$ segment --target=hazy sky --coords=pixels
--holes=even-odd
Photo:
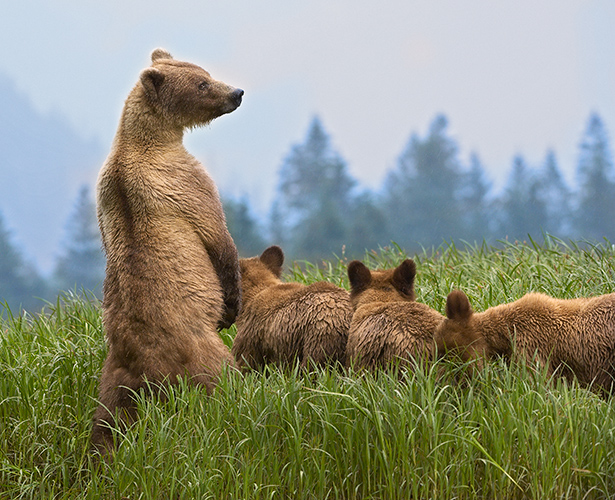
[[[385,172],[392,168],[412,133],[424,134],[433,118],[440,112],[449,117],[450,131],[460,145],[462,160],[477,151],[490,175],[501,185],[516,154],[523,154],[531,166],[541,164],[548,148],[555,149],[560,166],[569,178],[576,164],[579,141],[591,111],[598,111],[610,132],[615,130],[615,4],[612,0],[386,0],[379,2],[360,0],[272,1],[108,0],[103,1],[65,0],[22,0],[2,3],[0,18],[0,72],[12,78],[40,111],[62,113],[85,137],[99,141],[107,151],[115,131],[123,102],[155,47],[164,47],[177,58],[201,64],[215,77],[245,90],[244,103],[237,111],[214,122],[208,128],[189,133],[187,147],[205,164],[223,192],[235,195],[246,194],[261,211],[267,208],[281,162],[293,145],[304,140],[311,118],[318,113],[338,152],[347,160],[351,174],[368,187],[379,188]]]

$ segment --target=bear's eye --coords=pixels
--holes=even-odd
[[[209,83],[205,81],[203,81],[198,85],[198,89],[202,91],[206,90],[209,86]]]

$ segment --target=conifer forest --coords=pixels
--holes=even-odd
[[[260,254],[270,244],[281,245],[289,260],[317,262],[334,257],[360,258],[368,251],[396,245],[410,254],[451,242],[486,243],[497,246],[499,242],[526,241],[530,238],[541,240],[546,233],[566,241],[614,241],[615,234],[615,172],[607,127],[599,115],[593,112],[588,118],[579,141],[574,179],[568,182],[560,169],[556,151],[546,150],[542,163],[530,165],[521,154],[512,158],[504,186],[496,191],[477,151],[462,159],[457,141],[450,135],[448,117],[439,114],[432,120],[425,135],[412,134],[378,189],[364,188],[351,174],[347,162],[335,148],[332,136],[317,115],[312,119],[301,142],[291,146],[280,162],[274,195],[267,215],[256,215],[249,198],[245,196],[235,199],[222,194],[228,226],[242,257]],[[62,249],[49,276],[45,276],[25,258],[0,212],[0,299],[13,313],[23,309],[40,310],[46,300],[53,301],[60,290],[89,291],[100,296],[105,264],[97,225],[93,186],[84,185],[79,192],[65,227]]]

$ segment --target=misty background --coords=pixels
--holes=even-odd
[[[51,297],[58,290],[73,286],[99,287],[101,265],[95,222],[91,215],[96,176],[109,150],[124,100],[155,47],[164,47],[177,58],[200,64],[216,78],[246,90],[241,108],[206,127],[186,134],[186,147],[204,164],[220,188],[232,233],[243,255],[257,254],[269,243],[281,244],[291,258],[315,258],[357,254],[394,242],[411,251],[453,238],[473,241],[526,238],[548,232],[563,238],[614,239],[612,129],[615,124],[615,63],[611,48],[615,41],[615,4],[608,0],[560,0],[501,2],[482,0],[419,2],[315,1],[305,5],[279,1],[221,3],[208,1],[110,1],[102,3],[27,0],[3,4],[0,19],[0,206],[0,299],[18,305],[31,295]]]

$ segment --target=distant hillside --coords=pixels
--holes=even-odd
[[[27,97],[18,91],[12,81],[0,73],[0,210],[12,232],[14,239],[28,257],[34,258],[36,265],[44,272],[49,272],[58,253],[58,245],[63,237],[66,220],[77,197],[79,186],[85,183],[92,185],[106,153],[103,147],[95,142],[86,140],[73,129],[65,118],[56,113],[44,115],[36,111]]]

